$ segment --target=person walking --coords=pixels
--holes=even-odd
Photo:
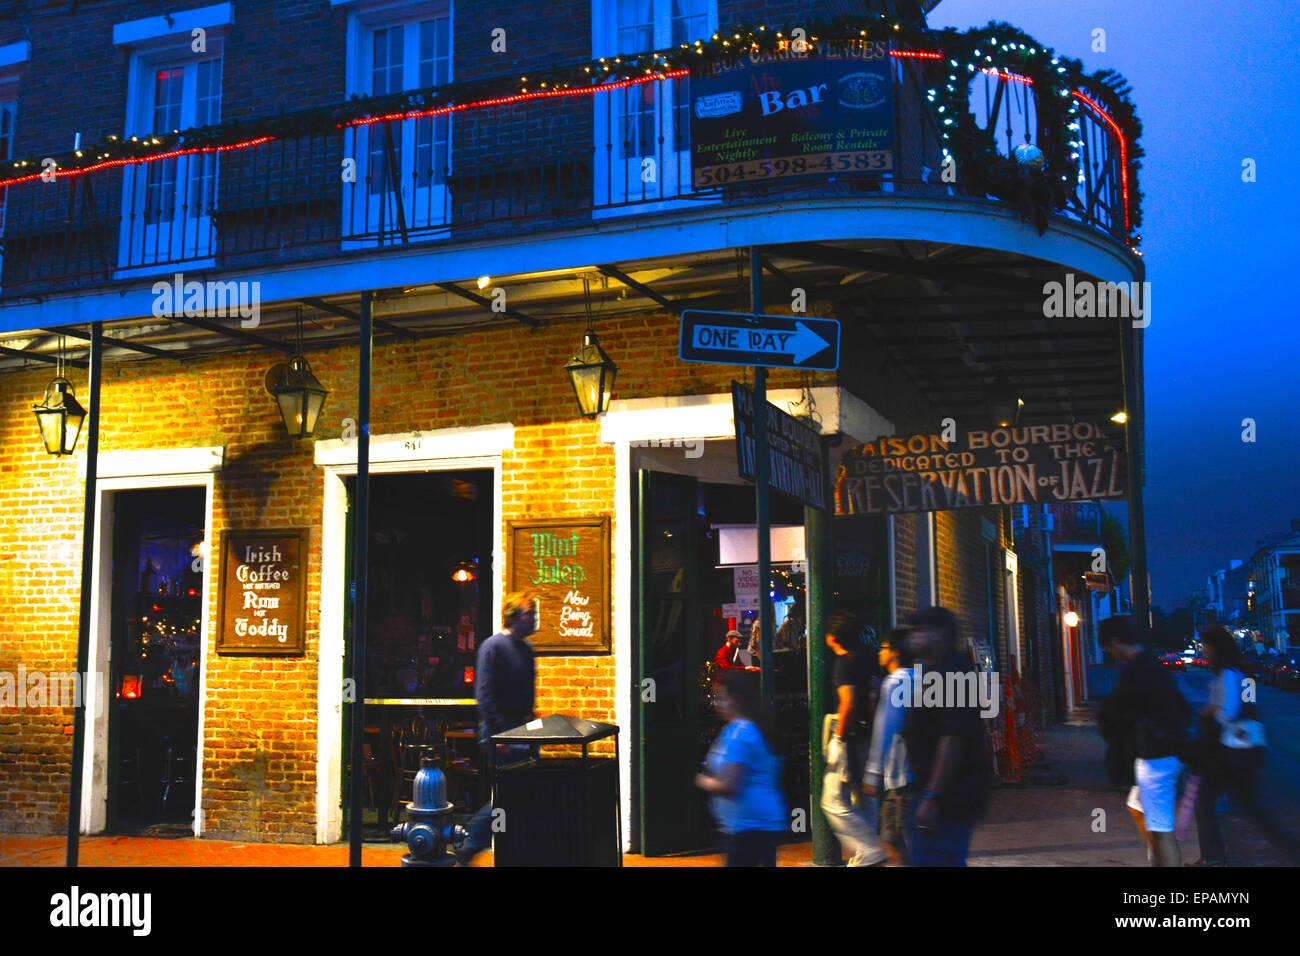
[[[881,685],[873,723],[870,751],[864,774],[863,790],[868,797],[880,797],[879,838],[889,854],[891,866],[910,866],[914,853],[915,834],[913,818],[916,792],[902,735],[903,726],[912,698],[912,656],[906,645],[912,629],[901,626],[890,631],[882,642],[879,651],[879,663],[888,673]]]
[[[1153,866],[1181,866],[1181,856],[1175,831],[1175,809],[1178,779],[1184,767],[1180,756],[1186,743],[1186,729],[1192,713],[1171,676],[1152,652],[1137,642],[1128,615],[1114,615],[1099,624],[1099,640],[1105,651],[1122,665],[1115,689],[1103,706],[1109,720],[1124,732],[1133,735],[1136,754],[1134,773],[1145,829],[1149,839],[1149,860]]]
[[[871,723],[877,690],[873,664],[860,644],[861,625],[857,618],[845,612],[837,612],[828,619],[825,641],[834,656],[832,675],[837,704],[834,726],[826,750],[826,766],[820,805],[833,832],[850,854],[847,865],[852,867],[877,865],[888,859],[888,853],[879,843],[874,800],[865,799],[861,786],[870,744]]]
[[[525,746],[500,745],[493,754],[491,739],[493,735],[528,722],[535,717],[535,695],[536,671],[534,650],[527,638],[538,629],[534,596],[526,592],[515,592],[506,597],[503,606],[503,630],[484,641],[478,648],[475,667],[476,695],[479,713],[478,742],[486,767],[504,765],[525,758],[531,750]],[[478,853],[490,847],[492,838],[493,805],[490,798],[476,813],[469,823],[465,840],[456,851],[457,861],[466,866]]]
[[[958,624],[951,610],[933,606],[914,615],[909,622],[914,630],[907,643],[920,662],[925,685],[937,673],[944,690],[938,705],[914,706],[906,717],[902,732],[912,773],[918,787],[913,865],[925,867],[964,867],[975,824],[986,809],[991,782],[991,761],[977,694],[964,694],[961,700],[949,698],[949,691],[959,686],[975,688],[978,677],[969,658],[958,650]]]
[[[1214,675],[1208,703],[1200,710],[1201,743],[1199,754],[1200,785],[1196,795],[1195,812],[1201,857],[1187,866],[1227,866],[1226,849],[1216,812],[1218,798],[1226,792],[1231,795],[1234,809],[1252,809],[1255,802],[1255,778],[1262,759],[1265,740],[1254,701],[1253,682],[1249,684],[1243,672],[1245,665],[1236,642],[1224,627],[1216,624],[1205,632],[1203,644],[1207,665]]]
[[[722,834],[728,867],[775,867],[777,846],[790,821],[781,789],[781,761],[772,747],[772,730],[760,703],[759,682],[755,675],[734,669],[724,673],[714,703],[726,723],[711,747],[703,770],[695,777],[695,785],[710,795],[713,813]]]

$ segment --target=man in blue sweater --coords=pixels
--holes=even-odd
[[[479,713],[478,742],[485,755],[490,759],[491,736],[528,722],[535,717],[535,653],[527,637],[536,631],[537,623],[535,601],[531,594],[517,592],[506,596],[503,607],[503,631],[490,637],[479,646],[476,658],[476,695]],[[491,845],[492,804],[490,799],[471,820],[465,842],[457,852],[458,860],[465,866],[477,854]],[[496,763],[500,763],[505,754],[499,754]]]

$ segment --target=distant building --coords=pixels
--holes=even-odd
[[[1300,642],[1300,518],[1291,521],[1291,533],[1275,543],[1263,547],[1250,559],[1248,589],[1249,602],[1265,644],[1280,650]]]

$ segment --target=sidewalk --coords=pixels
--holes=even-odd
[[[1125,804],[1126,791],[1110,787],[1103,765],[1104,745],[1088,714],[1080,713],[1075,722],[1055,727],[1046,733],[1043,748],[1055,772],[1066,779],[1066,784],[995,789],[989,814],[974,832],[969,866],[1146,867],[1145,853]],[[347,845],[315,846],[118,836],[82,838],[79,858],[83,866],[268,867],[346,867],[349,855]],[[1221,822],[1232,862],[1242,866],[1288,866],[1294,864],[1251,822],[1231,813]],[[64,837],[0,834],[0,866],[63,866]],[[720,854],[650,858],[628,853],[624,864],[629,867],[718,867],[725,862]],[[406,847],[396,844],[391,847],[368,845],[362,850],[364,867],[397,867]],[[812,866],[812,845],[807,841],[781,847],[778,860],[780,866]],[[1186,862],[1200,856],[1194,832],[1182,845]],[[491,866],[490,852],[476,859],[474,866]],[[1094,821],[1103,820],[1096,810],[1104,811],[1104,829],[1094,830]]]

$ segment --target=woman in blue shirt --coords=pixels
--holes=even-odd
[[[724,674],[715,705],[728,722],[716,739],[706,760],[705,771],[696,776],[696,786],[712,795],[713,813],[723,834],[728,866],[776,866],[776,847],[788,824],[788,815],[781,787],[781,762],[757,722],[761,709],[758,697],[758,682],[753,674],[731,671]]]

